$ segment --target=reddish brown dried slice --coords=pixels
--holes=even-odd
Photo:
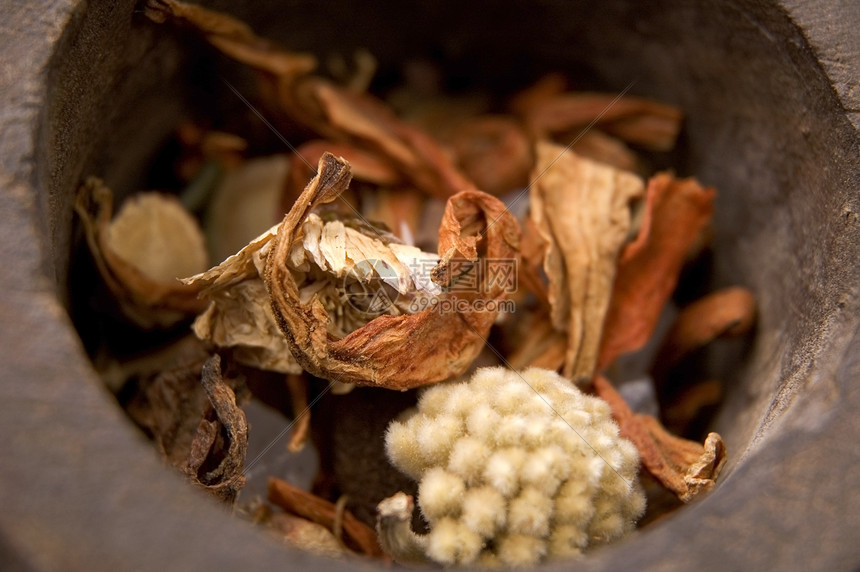
[[[686,355],[720,337],[730,337],[744,334],[753,326],[756,313],[756,302],[751,292],[741,287],[731,287],[711,293],[697,300],[683,309],[663,341],[655,363],[655,377],[661,377],[670,368]]]
[[[197,29],[212,45],[231,57],[264,73],[261,79],[263,97],[295,121],[315,131],[327,139],[356,146],[385,158],[409,181],[424,192],[443,198],[476,187],[455,166],[450,157],[435,140],[421,130],[402,121],[380,100],[366,93],[357,93],[323,78],[309,75],[316,65],[315,59],[309,56],[282,51],[256,35],[243,23],[225,14],[173,0],[150,0],[145,11],[153,20],[162,22],[169,18]]]
[[[641,348],[652,335],[662,309],[676,287],[679,275],[688,253],[710,221],[715,193],[714,189],[702,187],[695,179],[677,179],[668,173],[660,173],[648,182],[645,213],[638,237],[623,250],[617,272],[608,313],[607,312],[597,369],[604,368],[620,355]]]
[[[608,380],[599,375],[592,381],[596,394],[609,403],[622,435],[631,441],[638,448],[643,466],[665,487],[675,493],[681,501],[688,502],[713,487],[726,460],[726,447],[717,433],[709,433],[703,445],[671,435],[653,416],[634,413]]]
[[[501,195],[526,186],[535,160],[533,144],[522,125],[512,117],[504,116],[483,115],[463,122],[451,133],[450,146],[454,153],[460,168],[481,190],[496,195]]]
[[[268,478],[268,498],[270,502],[282,508],[286,511],[321,525],[331,530],[335,525],[338,511],[336,505],[299,488],[285,481],[275,478]],[[345,535],[344,541],[352,549],[369,556],[381,558],[385,556],[377,540],[375,531],[361,522],[348,511],[343,511],[342,528]]]
[[[568,93],[537,98],[529,105],[520,105],[520,110],[527,124],[537,134],[566,132],[576,129],[585,128],[594,121],[603,130],[624,140],[658,151],[667,151],[673,147],[679,132],[683,115],[678,108],[636,96],[615,96],[611,94],[583,92],[577,93]]]

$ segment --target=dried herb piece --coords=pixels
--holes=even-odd
[[[162,22],[169,18],[194,27],[214,46],[229,56],[262,72],[263,91],[272,104],[300,123],[328,139],[347,143],[385,157],[408,180],[418,188],[432,195],[446,198],[460,191],[474,188],[474,184],[461,173],[438,143],[422,131],[400,120],[383,102],[366,93],[357,93],[317,76],[310,75],[316,64],[312,57],[279,51],[268,42],[256,36],[246,25],[227,15],[173,0],[150,0],[146,6],[146,14],[155,21]]]
[[[201,354],[181,363],[169,366],[151,379],[140,381],[141,390],[129,404],[127,410],[130,416],[150,433],[159,452],[171,465],[184,472],[193,439],[201,417],[201,412],[208,407],[208,399],[200,384],[201,367],[208,355]]]
[[[268,500],[288,512],[317,523],[331,530],[335,525],[338,512],[336,505],[324,500],[285,481],[275,478],[269,478],[268,483]],[[344,541],[348,547],[361,553],[373,557],[383,557],[384,553],[378,543],[374,531],[354,517],[350,512],[343,510],[342,515],[342,529],[345,535]]]
[[[659,379],[675,364],[686,355],[718,338],[740,335],[747,332],[753,325],[756,313],[755,299],[750,291],[740,287],[731,287],[711,293],[697,300],[682,310],[663,341],[655,362],[654,376]]]
[[[144,13],[155,22],[164,22],[169,18],[181,24],[192,26],[205,36],[206,40],[227,55],[254,67],[276,75],[300,75],[312,71],[317,65],[316,58],[308,54],[296,54],[283,52],[270,42],[255,35],[249,26],[239,20],[222,13],[210,10],[197,5],[170,0],[150,0],[144,4]]]
[[[597,368],[602,369],[620,355],[641,348],[652,335],[661,311],[677,284],[678,277],[688,253],[710,221],[715,193],[714,189],[702,187],[695,179],[677,179],[668,173],[661,173],[649,179],[644,217],[637,238],[625,247],[620,258],[609,309],[606,317]]]
[[[235,392],[222,379],[220,357],[216,354],[205,362],[202,369],[201,384],[209,400],[212,410],[201,420],[191,445],[186,468],[186,472],[193,482],[226,502],[232,503],[245,483],[245,477],[243,473],[248,441],[248,427],[244,413],[237,404]]]
[[[308,381],[305,376],[295,375],[287,375],[286,384],[291,398],[294,415],[295,424],[287,448],[291,453],[298,453],[304,448],[310,433],[311,423],[311,415],[308,405]]]
[[[349,165],[344,161],[326,153],[320,161],[318,173],[283,221],[269,248],[266,266],[265,279],[277,320],[297,360],[309,372],[316,376],[343,382],[403,389],[443,380],[463,372],[480,351],[496,315],[495,311],[441,312],[432,308],[413,314],[394,316],[382,314],[340,339],[332,337],[329,330],[331,317],[319,299],[303,300],[296,279],[288,263],[299,237],[298,230],[314,208],[334,200],[347,186],[350,180]],[[500,201],[484,193],[468,190],[449,199],[439,233],[440,264],[434,269],[437,276],[446,274],[454,259],[479,260],[478,243],[480,239],[482,255],[490,259],[516,259],[519,234],[517,222]],[[456,294],[463,303],[503,299],[506,295],[504,284],[489,281],[484,277],[474,290]],[[410,355],[412,359],[404,360],[402,355]]]
[[[673,148],[679,132],[683,115],[678,108],[635,96],[616,96],[612,94],[581,92],[567,92],[559,94],[541,93],[534,91],[526,98],[520,98],[516,104],[517,111],[522,114],[525,122],[535,133],[542,136],[552,133],[569,132],[583,129],[595,120],[599,128],[622,139],[655,151],[667,151]]]
[[[543,266],[549,281],[548,297],[551,308],[550,316],[554,327],[568,336],[564,367],[565,376],[575,380],[592,377],[597,359],[604,317],[609,305],[619,252],[626,239],[631,221],[631,203],[642,195],[645,186],[638,176],[581,157],[566,148],[542,141],[536,148],[537,157],[530,197],[532,218],[545,243]]]
[[[234,348],[233,356],[238,362],[265,370],[289,374],[297,374],[302,372],[278,326],[268,300],[268,294],[260,276],[264,263],[260,256],[260,251],[273,237],[277,227],[273,227],[220,265],[202,274],[183,280],[187,283],[201,289],[201,295],[211,302],[208,309],[196,319],[193,325],[194,332],[200,339],[209,341],[217,346]]]
[[[99,179],[91,176],[79,190],[75,200],[75,209],[81,219],[86,240],[101,277],[115,298],[125,316],[143,329],[166,328],[203,310],[206,304],[197,299],[198,288],[181,283],[177,278],[198,272],[208,264],[203,234],[193,217],[187,213],[174,197],[157,193],[145,193],[136,195],[127,201],[117,216],[113,218],[113,192]]]
[[[455,128],[451,136],[450,146],[462,171],[482,190],[495,195],[501,195],[516,189],[525,187],[529,182],[528,178],[535,161],[533,144],[522,125],[514,118],[506,116],[483,115],[464,122]]]
[[[712,488],[726,460],[726,447],[717,433],[709,433],[703,445],[671,435],[653,416],[634,413],[608,380],[599,375],[593,379],[595,393],[609,403],[622,435],[634,443],[640,454],[643,466],[664,486],[676,494],[682,501],[687,502]]]

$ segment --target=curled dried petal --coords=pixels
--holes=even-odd
[[[320,160],[318,173],[286,216],[270,246],[264,275],[276,318],[296,359],[309,372],[316,376],[343,382],[403,389],[443,380],[463,372],[480,351],[497,312],[488,310],[459,312],[444,312],[431,308],[418,313],[398,316],[382,315],[339,339],[329,333],[330,316],[320,300],[315,297],[307,303],[302,302],[298,284],[288,264],[299,227],[313,209],[336,198],[348,186],[350,179],[349,165],[344,161],[326,153]],[[453,278],[451,265],[455,258],[477,261],[480,257],[512,261],[516,259],[519,236],[518,224],[501,202],[487,194],[476,191],[466,191],[451,198],[448,202],[439,234],[439,250],[442,261],[438,266],[449,279]],[[457,293],[461,303],[498,301],[507,297],[506,284],[483,277],[472,291]],[[451,300],[450,295],[443,295],[443,300]]]
[[[143,329],[169,327],[202,311],[207,305],[197,298],[199,288],[181,283],[178,278],[199,271],[207,262],[203,235],[192,216],[183,209],[176,199],[165,195],[150,193],[132,199],[113,221],[113,193],[99,178],[90,177],[80,189],[75,199],[75,209],[82,221],[85,237],[100,274],[126,316]]]
[[[608,380],[598,375],[593,381],[596,394],[609,403],[622,435],[632,441],[639,451],[643,466],[665,487],[677,495],[680,500],[688,502],[697,496],[710,490],[714,485],[726,460],[726,447],[717,433],[709,433],[703,445],[672,435],[653,416],[634,413]]]
[[[638,237],[624,248],[622,253],[612,293],[612,298],[605,322],[598,367],[602,369],[620,355],[641,348],[651,336],[664,305],[676,287],[679,275],[688,253],[710,221],[715,193],[712,188],[705,188],[693,179],[677,179],[666,172],[653,177],[648,183],[645,214]]]
[[[644,186],[639,176],[580,157],[566,148],[550,143],[539,143],[533,184],[531,188],[531,217],[545,242],[544,269],[549,280],[548,298],[551,308],[550,317],[555,328],[568,334],[568,345],[564,366],[565,376],[575,380],[591,378],[596,363],[605,313],[609,305],[619,252],[627,237],[631,221],[630,203],[642,195]]]

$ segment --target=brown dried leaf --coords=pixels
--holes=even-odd
[[[756,313],[756,302],[751,292],[741,287],[731,287],[711,293],[697,300],[683,309],[663,341],[655,362],[655,378],[661,378],[665,372],[686,355],[718,338],[736,336],[746,333],[753,325]]]
[[[625,247],[620,260],[609,309],[606,318],[597,368],[602,369],[620,355],[641,348],[651,336],[663,307],[673,292],[688,252],[710,221],[715,193],[713,189],[703,187],[693,179],[677,179],[664,172],[653,177],[648,183],[645,214],[637,239]]]
[[[229,56],[267,74],[262,78],[264,95],[275,98],[273,102],[292,119],[312,129],[327,139],[350,144],[386,158],[414,186],[432,195],[446,198],[460,191],[474,188],[474,184],[456,169],[451,159],[436,141],[419,129],[400,120],[382,101],[365,93],[356,93],[320,77],[308,75],[316,63],[312,57],[282,52],[254,34],[246,25],[227,15],[173,0],[150,0],[145,8],[147,13],[154,21],[163,22],[169,17],[178,22],[191,25],[201,32],[211,44]]]
[[[331,335],[329,329],[331,318],[320,300],[315,297],[307,303],[302,300],[296,280],[288,264],[298,237],[297,231],[313,209],[336,198],[348,186],[350,178],[349,165],[344,161],[326,153],[320,161],[318,173],[285,218],[271,244],[266,266],[265,279],[277,320],[298,362],[313,375],[343,382],[403,389],[443,380],[463,372],[479,352],[497,313],[493,311],[456,312],[444,313],[433,308],[414,314],[396,316],[382,315],[339,339]],[[519,236],[518,224],[502,203],[488,194],[468,190],[449,199],[439,234],[440,263],[434,270],[435,275],[446,275],[455,257],[477,262],[479,253],[489,259],[516,259]],[[506,296],[504,284],[492,282],[484,275],[474,291],[457,293],[461,302],[500,300]],[[442,299],[452,300],[453,295],[442,295]]]
[[[138,194],[126,202],[117,217],[113,218],[113,194],[100,179],[91,176],[79,190],[75,202],[75,209],[81,219],[87,243],[100,274],[125,315],[141,328],[165,328],[202,311],[206,304],[197,299],[198,288],[182,284],[177,278],[202,270],[208,263],[202,232],[191,215],[187,213],[175,198],[156,193]]]
[[[235,392],[224,382],[221,372],[221,358],[216,354],[204,363],[202,370],[201,384],[208,398],[214,413],[214,419],[202,418],[192,444],[185,471],[192,481],[225,502],[233,502],[245,483],[244,468],[248,439],[248,426],[243,410],[237,405]],[[226,443],[221,442],[222,432],[226,435]],[[207,468],[214,464],[212,469]]]
[[[300,297],[297,283],[286,262],[296,240],[296,230],[312,209],[323,203],[333,201],[349,182],[348,163],[326,154],[320,161],[319,172],[286,217],[271,247],[265,277],[276,316],[296,358],[305,369],[316,376],[343,382],[403,389],[443,380],[463,372],[478,354],[497,314],[496,311],[441,312],[431,308],[415,314],[397,316],[381,315],[340,339],[334,339],[328,334],[329,316],[318,298],[304,304]],[[478,261],[479,253],[489,259],[515,260],[520,233],[516,221],[501,202],[487,194],[476,191],[466,191],[449,198],[439,232],[440,263],[434,270],[435,275],[447,275],[455,258]],[[456,293],[460,303],[496,301],[506,298],[505,285],[483,276],[473,291]],[[452,301],[455,295],[445,294],[440,299]]]
[[[324,500],[285,481],[275,478],[268,478],[268,500],[286,511],[331,529],[335,526],[338,512],[335,504]],[[343,511],[342,522],[342,529],[345,534],[344,542],[352,549],[372,557],[382,558],[384,554],[377,540],[375,532],[348,511]]]
[[[386,158],[397,168],[401,175],[415,186],[428,194],[442,198],[447,198],[458,192],[475,188],[474,183],[468,180],[455,166],[451,158],[434,139],[419,129],[402,121],[381,101],[368,94],[351,92],[319,78],[307,78],[296,89],[304,89],[307,103],[291,114],[299,115],[311,105],[323,114],[316,123],[316,129],[330,138],[344,140]],[[290,98],[281,98],[285,108],[290,113]]]
[[[460,123],[451,135],[450,146],[462,171],[483,191],[496,195],[501,195],[526,186],[535,161],[533,144],[521,124],[512,117],[504,116],[483,115]]]
[[[709,433],[703,445],[674,436],[667,432],[659,422],[651,416],[634,413],[608,380],[599,375],[593,381],[596,394],[609,403],[622,435],[631,440],[638,449],[643,466],[665,487],[675,493],[681,501],[688,502],[713,487],[726,460],[726,447],[717,433]]]
[[[532,99],[518,105],[518,109],[527,125],[537,134],[542,135],[585,128],[595,121],[600,128],[622,139],[656,151],[666,151],[673,148],[679,132],[683,115],[678,108],[635,96],[617,96],[610,94],[581,92],[577,93],[568,92],[556,95],[546,95]]]
[[[550,315],[554,328],[567,333],[568,341],[564,370],[565,376],[575,380],[592,377],[597,359],[604,317],[609,304],[619,251],[626,239],[631,220],[630,203],[642,195],[644,186],[638,176],[581,157],[558,145],[542,142],[537,145],[537,158],[531,190],[531,217],[545,242],[544,269],[549,281],[548,297],[551,308]]]
[[[178,23],[193,27],[203,34],[207,41],[227,55],[256,68],[278,76],[288,76],[306,74],[316,68],[317,62],[313,55],[285,53],[268,41],[255,35],[249,26],[239,20],[220,12],[209,10],[198,5],[172,0],[150,0],[144,4],[144,12],[153,21],[161,23],[169,18]]]
[[[141,382],[141,390],[130,403],[127,410],[130,416],[150,433],[159,451],[172,466],[184,471],[195,433],[200,421],[202,411],[208,407],[208,400],[200,385],[200,373],[207,354],[201,354],[179,364],[165,367],[163,371],[152,378]]]

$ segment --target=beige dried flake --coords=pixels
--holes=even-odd
[[[644,183],[638,176],[582,157],[556,144],[541,141],[537,146],[537,156],[530,196],[532,221],[544,242],[544,270],[549,280],[548,297],[551,308],[550,316],[554,327],[568,336],[564,367],[565,375],[572,379],[589,379],[594,372],[605,314],[608,308],[620,250],[626,240],[631,222],[631,203],[644,194]]]
[[[80,189],[75,200],[75,209],[80,217],[87,242],[99,272],[105,283],[114,295],[124,315],[140,327],[146,329],[169,327],[200,312],[205,306],[197,297],[197,289],[180,283],[179,278],[203,270],[208,263],[204,236],[195,219],[186,211],[175,197],[153,192],[138,194],[126,201],[117,216],[113,218],[113,192],[99,179],[91,176]]]

